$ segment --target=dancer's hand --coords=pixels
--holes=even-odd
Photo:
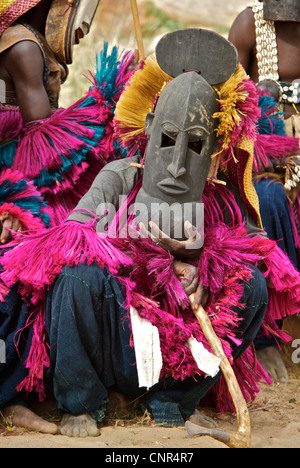
[[[2,222],[2,231],[0,236],[0,240],[1,244],[4,244],[10,241],[12,237],[12,231],[15,232],[20,232],[25,230],[24,226],[23,225],[19,220],[20,219],[15,218],[11,215],[8,215]]]
[[[187,240],[181,241],[176,240],[171,238],[160,230],[158,226],[153,222],[149,222],[150,231],[147,231],[145,227],[141,222],[139,225],[140,232],[143,237],[151,237],[154,242],[165,250],[170,252],[175,258],[180,258],[192,260],[196,260],[199,258],[202,251],[203,239],[201,235],[194,226],[192,226],[189,222],[185,222],[185,230],[188,236]]]
[[[204,308],[206,306],[209,298],[209,294],[206,288],[203,287],[199,280],[199,277],[197,273],[197,268],[194,266],[174,259],[173,265],[175,274],[176,274],[185,290],[186,294],[189,296],[194,293],[194,299],[191,305],[193,311],[196,311],[200,305]]]

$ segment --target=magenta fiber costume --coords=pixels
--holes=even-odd
[[[224,388],[223,378],[219,376],[213,387],[199,393],[194,387],[206,374],[199,367],[187,343],[193,337],[211,354],[211,349],[190,307],[189,299],[173,269],[173,256],[154,243],[152,239],[139,236],[132,207],[146,177],[146,166],[152,135],[148,147],[145,126],[146,114],[152,109],[155,121],[160,101],[170,88],[173,78],[162,71],[152,56],[148,58],[138,68],[120,95],[113,124],[108,127],[102,141],[113,155],[116,138],[132,158],[112,162],[100,171],[91,188],[65,222],[41,233],[16,240],[14,249],[6,253],[3,260],[4,272],[0,277],[8,288],[20,280],[22,294],[39,309],[35,323],[35,333],[27,363],[28,375],[20,387],[29,392],[35,390],[44,398],[44,374],[50,366],[56,389],[59,377],[55,370],[56,363],[69,362],[69,371],[76,374],[79,393],[89,394],[92,379],[80,379],[82,356],[88,357],[94,373],[106,388],[119,383],[122,378],[120,366],[106,362],[103,369],[101,363],[107,354],[105,329],[113,330],[111,360],[124,362],[123,375],[135,373],[129,393],[133,396],[139,393],[134,362],[128,360],[128,355],[134,351],[134,334],[131,338],[131,309],[136,310],[139,316],[158,329],[162,363],[159,379],[160,406],[151,407],[156,420],[163,423],[163,415],[179,395],[191,393],[194,407],[181,413],[181,422],[192,413],[198,403],[215,405],[219,411],[232,410],[232,402]],[[219,105],[215,115],[219,123],[217,127],[218,147],[214,154],[202,197],[204,205],[204,244],[200,257],[194,261],[202,285],[211,292],[206,310],[214,328],[235,371],[246,400],[254,399],[258,390],[258,381],[271,381],[255,359],[249,342],[241,355],[235,352],[245,338],[241,332],[252,299],[256,297],[262,323],[261,332],[282,339],[289,339],[276,325],[276,320],[300,312],[300,282],[298,273],[276,242],[267,238],[261,228],[257,197],[252,180],[253,156],[257,134],[257,120],[260,115],[257,91],[241,67],[237,66],[225,82],[209,85]],[[72,356],[72,334],[68,339],[68,313],[75,308],[77,335],[85,346],[80,356]],[[88,317],[94,316],[96,328],[85,324],[85,304],[63,295],[62,291],[75,291],[78,286],[89,296]],[[64,389],[60,386],[56,395],[60,409],[75,414],[80,414],[65,402],[73,400],[70,389]],[[103,395],[103,401],[90,404],[86,410],[102,421],[107,402]],[[117,214],[109,225],[103,228],[107,215],[105,204],[116,207]],[[89,348],[89,333],[97,334],[101,341],[97,350]],[[98,76],[108,76],[113,60],[107,60],[106,67]],[[58,339],[62,335],[68,344],[63,355]],[[164,382],[170,378],[172,397],[165,391]],[[154,82],[149,95],[150,106],[141,101]],[[173,424],[179,424],[178,412],[174,412]],[[52,331],[59,324],[56,342]],[[259,292],[254,285],[257,279],[262,287]],[[119,205],[119,195],[125,196],[124,204]],[[50,338],[50,364],[47,347]],[[247,295],[247,286],[254,294]],[[140,105],[139,109],[132,106],[134,102]],[[268,283],[268,298],[266,294],[266,279]],[[47,320],[45,332],[44,309]],[[125,385],[118,386],[126,393]],[[58,301],[63,307],[58,310]]]

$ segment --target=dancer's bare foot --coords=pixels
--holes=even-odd
[[[288,373],[284,363],[280,355],[278,348],[274,346],[269,347],[265,348],[256,352],[258,360],[264,369],[269,375],[273,381],[277,382],[284,383],[288,382]]]
[[[84,414],[76,416],[67,413],[63,415],[60,427],[60,433],[69,437],[79,437],[83,438],[88,437],[98,437],[101,433],[97,426],[96,421],[88,414]]]
[[[18,405],[13,405],[15,406],[10,406],[3,409],[2,413],[5,419],[9,419],[13,426],[21,427],[28,430],[33,431],[39,432],[47,434],[58,434],[58,428],[55,423],[51,423],[43,419],[24,406]]]
[[[217,427],[217,425],[214,420],[198,410],[197,408],[194,413],[187,419],[190,421],[194,424],[198,425],[199,426],[208,428],[212,429]]]

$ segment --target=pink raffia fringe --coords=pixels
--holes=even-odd
[[[274,160],[279,160],[286,157],[296,154],[299,148],[299,140],[298,138],[279,135],[272,135],[258,134],[255,144],[254,152],[253,169],[253,173],[257,174],[265,168],[266,170],[270,163],[270,157]]]
[[[45,226],[43,222],[39,218],[35,217],[28,211],[26,211],[17,206],[12,203],[5,203],[0,206],[0,216],[7,213],[20,221],[24,226],[26,231],[29,231],[33,232],[42,230]]]
[[[127,305],[133,305],[142,316],[158,327],[163,355],[163,366],[162,375],[170,374],[177,379],[183,379],[200,373],[186,343],[191,334],[209,350],[209,346],[196,319],[189,306],[189,301],[173,270],[173,257],[148,239],[113,239],[94,231],[96,219],[84,226],[72,221],[38,235],[30,236],[14,243],[15,248],[5,254],[3,261],[4,272],[0,277],[7,287],[19,280],[22,284],[21,292],[25,298],[32,294],[32,303],[41,308],[37,316],[41,317],[43,300],[47,288],[61,272],[64,265],[76,265],[81,262],[98,263],[101,268],[106,264],[125,286]],[[263,263],[265,276],[271,287],[270,301],[262,330],[284,339],[288,339],[276,326],[275,320],[300,311],[300,286],[299,275],[274,241],[261,237],[248,238],[243,224],[230,228],[221,222],[206,228],[204,248],[198,266],[200,279],[203,285],[211,289],[211,297],[207,310],[215,330],[220,338],[227,356],[231,361],[232,345],[239,344],[236,334],[239,320],[234,308],[245,306],[240,302],[243,292],[242,281],[249,281],[251,273],[246,265]],[[43,320],[38,319],[35,323],[35,338],[27,363],[30,373],[20,387],[29,391],[35,389],[43,397],[42,370],[48,366],[47,351],[43,338]],[[248,399],[256,393],[255,379],[267,382],[268,378],[257,362],[253,365],[254,359],[249,352],[236,365],[239,370],[242,390]],[[119,277],[118,272],[121,266],[135,266],[129,278]],[[232,408],[229,403],[219,408],[222,412]],[[246,359],[247,365],[242,364]]]
[[[251,347],[250,347],[242,354],[243,355],[232,363],[232,367],[246,402],[248,403],[254,401],[256,396],[260,391],[259,384],[270,384],[273,382],[256,359],[255,353]],[[200,403],[200,407],[208,407],[215,408],[216,411],[220,413],[226,413],[228,412],[235,413],[235,407],[230,394],[228,390],[226,382],[223,376],[222,376],[212,389],[208,393]]]
[[[11,215],[22,223],[26,231],[37,232],[45,228],[46,220],[50,215],[50,211],[47,207],[46,204],[41,195],[34,186],[32,182],[24,180],[23,176],[19,171],[8,169],[4,169],[0,175],[0,215],[7,214]]]
[[[126,83],[134,72],[128,68],[133,56],[130,52],[125,53],[122,57],[118,58],[117,50],[109,57],[106,51],[103,55],[95,74],[90,74],[91,87],[82,99],[65,109],[56,109],[49,118],[29,123],[24,125],[18,107],[0,107],[0,143],[7,142],[14,143],[13,148],[7,149],[6,157],[13,170],[19,170],[27,180],[33,180],[39,190],[45,197],[52,212],[52,226],[57,225],[64,221],[90,187],[97,174],[108,161],[125,157],[126,153],[120,150],[120,146],[115,143],[113,120],[115,107]]]
[[[27,363],[29,375],[20,386],[28,391],[35,390],[43,397],[44,393],[41,377],[49,362],[44,341],[43,304],[46,291],[60,273],[65,265],[72,266],[81,262],[96,263],[102,268],[106,265],[112,273],[125,285],[127,306],[133,305],[142,316],[158,327],[163,357],[162,375],[170,374],[176,379],[184,379],[201,373],[185,343],[192,335],[210,351],[210,347],[189,305],[189,300],[173,269],[173,257],[158,246],[150,239],[132,238],[114,238],[95,232],[96,218],[84,225],[71,221],[36,235],[25,236],[12,242],[14,248],[5,254],[2,262],[4,269],[1,279],[8,288],[17,281],[21,282],[20,292],[26,299],[30,294],[32,303],[39,308],[34,326],[36,338],[32,345]],[[222,343],[227,356],[232,363],[232,345],[241,343],[236,335],[239,319],[235,310],[245,306],[241,302],[243,291],[242,283],[250,280],[251,272],[247,265],[260,265],[269,286],[270,299],[262,329],[266,333],[287,340],[287,336],[277,326],[275,321],[300,311],[300,277],[286,255],[280,250],[275,241],[260,236],[248,237],[234,197],[226,187],[208,186],[204,193],[205,213],[205,235],[203,251],[197,265],[200,280],[210,291],[210,301],[206,309],[214,328]],[[238,369],[242,391],[247,399],[253,399],[259,381],[269,382],[268,378],[249,350],[234,366]],[[217,202],[217,195],[224,200],[232,217],[231,229],[222,222],[222,207]],[[118,276],[121,266],[134,268],[129,278]],[[226,398],[218,410],[225,411],[232,409],[230,397]],[[129,208],[141,183],[139,183],[126,202],[125,210]],[[115,230],[121,232],[120,222],[122,217],[118,215]]]
[[[289,337],[278,327],[275,321],[296,313],[300,310],[299,294],[300,290],[299,274],[275,242],[263,237],[248,238],[243,224],[231,229],[220,222],[206,230],[204,247],[198,265],[200,282],[211,290],[210,301],[206,309],[215,330],[222,343],[225,353],[233,366],[246,401],[254,400],[255,394],[259,392],[258,383],[271,383],[270,379],[249,348],[234,364],[232,360],[232,346],[241,344],[236,335],[239,322],[235,309],[245,307],[241,302],[243,291],[242,282],[249,282],[251,275],[247,265],[264,265],[264,274],[270,286],[269,291],[270,299],[262,329],[264,333],[288,341]],[[134,269],[129,281],[123,280],[127,293],[127,306],[133,305],[142,317],[148,320],[158,328],[161,341],[161,348],[163,356],[163,368],[161,377],[170,373],[176,380],[199,374],[199,370],[186,346],[186,341],[192,335],[210,351],[210,347],[198,323],[190,309],[188,299],[172,268],[173,257],[149,241],[145,240],[135,240],[130,246]],[[218,385],[211,391],[209,399],[205,400],[204,404],[215,404],[218,411],[234,411],[234,406],[222,378]]]
[[[17,391],[24,391],[28,393],[32,392],[33,388],[37,393],[40,401],[44,401],[46,395],[44,385],[44,370],[50,367],[49,346],[46,341],[44,313],[43,305],[36,309],[36,316],[33,322],[32,330],[33,334],[30,352],[25,364],[27,369],[29,370],[28,376],[17,386]]]
[[[0,105],[0,145],[5,141],[13,140],[18,138],[23,130],[24,124],[18,107],[10,106],[4,106]]]
[[[5,254],[2,260],[2,264],[5,270],[1,277],[7,286],[12,286],[15,282],[20,281],[22,285],[22,293],[24,297],[32,293],[31,302],[36,305],[44,298],[45,288],[51,285],[60,273],[65,265],[74,266],[82,262],[87,264],[98,263],[102,269],[106,264],[112,273],[116,275],[121,266],[129,267],[133,261],[116,247],[105,234],[97,234],[94,227],[96,221],[94,220],[83,225],[76,222],[69,221],[60,226],[48,229],[36,235],[25,236],[10,243],[9,246],[14,248]],[[13,267],[13,262],[18,258],[18,262]]]
[[[50,228],[37,235],[27,235],[10,243],[10,247],[15,247],[6,253],[2,259],[2,264],[5,271],[1,279],[7,289],[17,281],[21,281],[20,292],[24,298],[31,294],[31,302],[37,310],[36,317],[33,324],[34,336],[26,366],[30,373],[18,387],[19,391],[23,389],[29,392],[35,390],[42,400],[44,396],[43,375],[44,371],[49,365],[48,349],[45,343],[45,325],[43,317],[43,302],[47,288],[52,284],[65,265],[73,266],[83,262],[90,264],[96,262],[102,269],[106,264],[111,272],[116,275],[121,266],[127,267],[132,265],[132,260],[113,245],[106,235],[97,234],[94,228],[96,219],[84,225],[70,221],[59,227]],[[13,263],[18,257],[18,264],[13,269]],[[5,300],[4,294],[1,300]],[[30,253],[28,249],[33,249]]]

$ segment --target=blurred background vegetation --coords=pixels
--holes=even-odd
[[[152,53],[159,38],[167,32],[187,27],[204,27],[212,29],[226,37],[234,18],[247,4],[248,0],[196,0],[137,0],[145,50],[146,55]],[[90,32],[85,38],[80,41],[80,45],[75,46],[73,63],[69,68],[69,76],[65,84],[63,84],[60,99],[60,106],[65,107],[70,105],[82,96],[89,87],[89,82],[87,78],[89,71],[93,71],[96,55],[103,47],[104,41],[108,42],[110,47],[117,45],[120,51],[137,48],[130,0],[101,0]]]

